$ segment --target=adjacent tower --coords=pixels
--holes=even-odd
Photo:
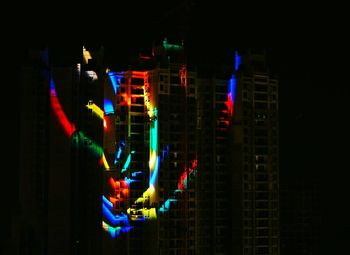
[[[279,181],[278,112],[278,81],[274,75],[270,73],[267,64],[266,53],[250,50],[242,53],[241,60],[236,61],[237,65],[235,75],[237,83],[236,97],[234,109],[234,122],[232,126],[233,141],[232,157],[233,211],[233,228],[232,245],[234,253],[239,254],[279,254]]]

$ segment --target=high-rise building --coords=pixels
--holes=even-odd
[[[161,165],[158,182],[159,190],[159,201],[163,209],[159,215],[159,245],[161,254],[175,253],[176,254],[194,254],[195,248],[195,210],[196,206],[195,195],[195,183],[190,181],[195,173],[197,161],[196,146],[196,124],[197,120],[196,105],[196,73],[192,70],[188,70],[183,45],[169,44],[165,39],[162,44],[153,51],[156,58],[160,58],[159,63],[153,73],[156,82],[152,84],[157,90],[158,98],[159,141],[161,150],[168,150],[168,155]],[[156,77],[160,77],[157,83]]]
[[[19,171],[19,195],[20,211],[19,216],[16,220],[17,234],[15,242],[18,250],[12,250],[16,254],[29,254],[31,253],[44,254],[48,252],[49,235],[47,227],[49,219],[48,211],[49,207],[49,189],[48,184],[50,176],[47,170],[50,164],[48,153],[50,146],[49,142],[50,132],[49,134],[50,120],[48,117],[50,112],[50,99],[49,95],[50,91],[49,80],[42,74],[48,71],[47,62],[41,56],[45,56],[45,52],[32,50],[25,59],[21,70],[20,119],[21,126],[19,135],[21,143],[19,152],[20,156]],[[61,211],[62,215],[66,215],[67,211]],[[60,221],[59,217],[55,220]]]
[[[105,142],[109,141],[105,148],[115,140],[114,161],[106,172],[110,174],[115,170],[114,179],[122,182],[128,179],[127,190],[127,199],[123,201],[119,199],[113,204],[112,213],[117,214],[128,212],[131,229],[128,233],[128,241],[123,243],[126,250],[133,254],[156,252],[160,254],[194,252],[195,246],[195,200],[194,183],[189,183],[196,168],[196,105],[195,98],[196,92],[195,73],[187,70],[184,55],[184,45],[169,44],[166,39],[162,43],[153,48],[152,58],[143,57],[152,65],[145,65],[149,68],[136,66],[130,70],[115,72],[109,71],[107,83],[113,86],[115,96],[110,100],[105,97],[105,110],[107,102],[111,102],[116,122],[115,132]],[[157,210],[157,219],[146,221]],[[117,226],[105,226],[106,231]],[[107,130],[110,125],[107,120]]]
[[[106,172],[105,182],[112,177],[112,184],[119,181],[117,193],[109,191],[104,199],[106,207],[110,206],[111,210],[105,210],[105,224],[106,236],[117,237],[115,241],[106,241],[106,248],[114,246],[116,250],[132,253],[153,252],[164,254],[193,254],[197,252],[203,254],[228,254],[233,250],[231,237],[232,225],[239,226],[232,217],[239,212],[239,207],[232,206],[233,193],[237,187],[232,187],[231,181],[235,176],[231,173],[241,171],[239,161],[233,162],[232,152],[241,156],[242,150],[229,150],[239,143],[235,139],[239,129],[237,113],[241,105],[236,103],[238,66],[244,67],[238,55],[233,60],[232,71],[216,76],[212,74],[201,75],[194,69],[188,69],[183,45],[169,44],[166,39],[161,44],[153,48],[151,57],[142,56],[142,62],[124,71],[108,71],[105,92],[105,110],[110,107],[110,116],[105,111],[105,152],[109,166]],[[113,222],[110,212],[117,218],[122,218],[126,211],[129,215],[125,223]],[[115,120],[115,127],[110,127]],[[125,180],[127,184],[121,189]],[[148,215],[156,215],[153,219]]]
[[[263,54],[248,51],[232,57],[232,67],[219,74],[204,73],[188,64],[183,43],[173,44],[164,39],[160,44],[153,47],[151,56],[141,56],[137,63],[129,65],[126,70],[112,70],[103,66],[103,50],[79,49],[68,63],[54,64],[54,57],[33,64],[23,72],[23,85],[29,96],[23,98],[22,122],[28,124],[22,126],[23,139],[21,164],[21,203],[24,210],[22,247],[40,254],[108,254],[112,253],[135,254],[279,254],[278,151],[278,81],[269,71]]]
[[[54,49],[40,49],[36,51],[30,51],[21,72],[21,128],[20,161],[20,190],[19,194],[20,210],[19,236],[17,240],[20,254],[99,254],[101,249],[101,214],[102,170],[98,162],[101,149],[103,134],[103,122],[94,116],[89,106],[93,104],[100,104],[103,100],[103,86],[97,77],[101,77],[101,52],[90,52],[85,49],[77,48],[64,55],[66,59],[56,53]]]
[[[278,135],[279,131],[278,124],[278,80],[270,73],[267,65],[265,53],[251,50],[242,53],[240,64],[236,71],[235,77],[237,82],[236,96],[234,104],[234,122],[232,126],[233,140],[234,145],[232,151],[232,171],[233,203],[232,226],[233,230],[232,241],[233,252],[237,254],[279,254],[279,158]]]
[[[196,178],[196,194],[197,208],[196,249],[199,254],[230,254],[231,249],[229,237],[231,236],[231,196],[230,192],[231,188],[230,183],[231,177],[228,166],[230,162],[228,149],[230,145],[229,133],[233,111],[232,94],[229,94],[231,81],[226,77],[218,78],[213,76],[208,78],[199,78],[197,84],[198,91],[197,110],[198,117],[197,132],[197,136],[198,174]]]
[[[103,48],[97,49],[87,49],[83,46],[80,62],[73,66],[76,74],[75,82],[71,88],[73,99],[73,113],[71,121],[73,125],[72,135],[70,135],[72,152],[71,157],[71,195],[72,211],[71,234],[73,254],[99,254],[102,248],[101,241],[101,222],[102,214],[101,210],[102,176],[104,155],[102,150],[103,140],[103,116],[101,116],[99,106],[103,106],[104,90],[104,86],[103,78],[105,73],[102,67],[103,61]]]

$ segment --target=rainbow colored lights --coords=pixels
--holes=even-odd
[[[157,213],[165,213],[170,209],[172,204],[177,203],[180,194],[189,188],[189,183],[196,177],[198,164],[197,159],[193,159],[189,166],[185,167],[177,183],[177,189],[173,191],[171,196],[165,200],[163,204],[157,208],[154,206],[158,204],[158,177],[161,163],[169,153],[169,145],[159,149],[158,108],[156,97],[150,86],[148,77],[149,73],[132,71],[130,77],[144,80],[143,95],[138,94],[133,97],[144,97],[144,103],[147,108],[149,132],[149,154],[148,169],[138,169],[132,173],[131,160],[138,155],[139,151],[131,150],[133,144],[129,144],[129,137],[123,138],[127,140],[117,142],[114,155],[114,144],[112,144],[112,151],[107,158],[114,163],[111,170],[103,148],[90,138],[86,136],[82,130],[77,130],[74,125],[68,119],[59,101],[53,79],[50,80],[50,98],[52,110],[64,132],[71,141],[72,145],[82,149],[86,149],[93,155],[98,158],[100,163],[106,171],[110,171],[117,178],[108,178],[110,195],[102,194],[102,227],[113,239],[122,233],[126,233],[137,226],[133,223],[157,219]],[[106,129],[107,127],[106,117],[110,126],[113,119],[106,116],[114,116],[117,112],[119,106],[126,106],[129,110],[134,99],[126,89],[121,94],[122,84],[123,72],[119,73],[111,72],[108,68],[106,72],[113,87],[115,98],[121,98],[120,105],[116,104],[112,99],[104,99],[103,110],[91,100],[84,106],[98,118],[102,120]],[[228,89],[226,105],[228,110],[223,110],[224,116],[219,121],[224,122],[226,127],[230,124],[230,120],[234,113],[234,106],[236,91],[236,77],[234,73],[228,83]],[[149,169],[148,185],[135,201],[130,201],[130,188],[134,182],[139,182],[138,178],[146,175]],[[187,86],[187,72],[186,65],[181,65],[179,72],[181,86]],[[184,46],[169,44],[165,38],[163,45],[165,49],[180,49]],[[83,46],[83,60],[86,65],[92,57],[90,53]],[[237,71],[241,62],[241,58],[236,51],[235,56],[235,71]],[[94,71],[87,71],[86,75],[93,80],[99,79]],[[127,123],[130,137],[130,123]],[[137,89],[142,85],[134,85]]]
[[[157,179],[158,175],[160,156],[159,158],[158,153],[158,112],[157,108],[154,108],[153,112],[151,112],[152,116],[150,116],[151,120],[150,127],[150,153],[149,166],[150,172],[149,187],[153,186],[153,188],[156,184]],[[152,193],[151,196],[153,195]]]

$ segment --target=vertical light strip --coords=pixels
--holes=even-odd
[[[154,195],[156,191],[155,188],[156,185],[158,172],[160,156],[159,158],[158,153],[158,112],[157,108],[154,108],[153,112],[153,116],[150,116],[151,120],[150,127],[150,151],[149,168],[150,172],[149,181],[149,187],[154,187],[150,189],[152,190],[151,194],[151,201],[154,196]]]

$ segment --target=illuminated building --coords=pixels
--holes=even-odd
[[[186,70],[183,45],[169,44],[165,38],[161,45],[153,48],[152,57],[142,57],[152,63],[150,68],[136,68],[129,70],[116,72],[108,70],[107,86],[114,89],[109,89],[109,94],[116,94],[113,100],[116,136],[105,133],[105,147],[112,148],[106,155],[110,160],[110,169],[104,172],[110,175],[113,171],[116,179],[127,178],[131,181],[128,202],[113,207],[114,213],[127,212],[132,228],[128,235],[127,242],[114,241],[115,249],[119,251],[126,249],[130,254],[176,252],[186,252],[195,249],[195,194],[191,182],[196,172],[197,163],[196,156],[196,133],[195,73]],[[114,159],[112,160],[113,149],[111,145],[115,138],[115,146]],[[111,241],[106,241],[106,247],[112,247]],[[120,240],[126,240],[125,236],[120,236]],[[105,88],[105,101],[108,96]],[[107,123],[107,129],[111,126]]]
[[[252,62],[257,56],[250,54],[232,56],[232,65],[228,74],[217,76],[210,74],[203,75],[187,64],[183,44],[171,44],[165,39],[152,49],[152,56],[141,56],[139,64],[131,66],[126,70],[111,70],[103,66],[102,52],[84,48],[78,50],[79,57],[62,67],[47,64],[43,75],[43,66],[38,66],[35,72],[39,78],[32,82],[42,89],[37,97],[27,98],[32,103],[39,98],[43,104],[34,104],[39,110],[27,108],[39,115],[32,120],[42,133],[34,136],[39,151],[31,155],[30,147],[24,146],[22,157],[34,158],[43,166],[33,169],[24,169],[23,179],[34,173],[48,183],[44,190],[44,207],[29,208],[31,204],[23,202],[34,215],[45,215],[36,219],[38,224],[35,231],[41,231],[43,252],[54,254],[72,253],[77,254],[208,254],[278,254],[278,150],[277,81],[264,70],[257,69]],[[45,240],[45,224],[51,225]],[[54,238],[54,233],[61,233],[62,239]],[[24,75],[24,83],[30,83],[30,79]]]
[[[195,183],[191,180],[191,169],[196,168],[195,163],[197,159],[196,148],[196,81],[197,77],[196,73],[192,70],[187,69],[183,45],[169,44],[165,38],[161,45],[153,49],[154,56],[158,61],[158,65],[152,73],[154,84],[158,89],[159,150],[168,153],[161,165],[158,182],[159,192],[159,201],[161,205],[167,202],[169,205],[164,207],[165,211],[159,214],[159,249],[160,254],[194,254],[195,248],[195,209],[196,205],[195,198]]]
[[[115,159],[116,179],[135,179],[130,186],[128,203],[118,207],[113,204],[115,214],[126,210],[130,219],[130,224],[133,228],[128,231],[127,239],[121,234],[114,242],[116,251],[126,250],[131,254],[144,252],[192,254],[196,252],[224,254],[231,249],[231,182],[229,151],[231,138],[230,131],[233,124],[234,105],[236,90],[236,80],[232,73],[219,79],[210,74],[207,78],[199,77],[198,73],[187,68],[183,45],[170,44],[165,38],[161,44],[153,48],[152,57],[148,58],[148,68],[143,64],[122,72],[107,71],[110,95],[115,93],[114,108],[116,123],[116,136],[106,140],[115,141]],[[148,220],[145,213],[153,208],[157,210],[157,221]],[[107,225],[103,225],[106,231],[114,234]],[[144,223],[135,225],[136,220]],[[113,166],[106,173],[112,173]],[[155,230],[156,236],[150,236]],[[108,158],[113,159],[112,153]],[[154,231],[146,230],[151,227]]]
[[[109,240],[107,232],[104,242],[104,249],[109,253],[113,249],[117,252],[127,252],[131,254],[150,253],[154,252],[156,246],[148,241],[147,235],[155,232],[152,228],[156,227],[156,221],[144,222],[150,218],[150,214],[154,209],[151,208],[154,192],[150,192],[152,173],[157,170],[157,166],[156,151],[153,152],[149,141],[152,139],[153,143],[153,147],[157,147],[156,133],[154,139],[148,137],[153,132],[157,131],[155,122],[150,123],[152,117],[148,115],[148,110],[152,109],[152,114],[156,115],[156,108],[152,101],[146,103],[145,86],[148,86],[148,71],[131,71],[117,72],[107,71],[108,78],[105,84],[105,113],[106,111],[106,101],[112,102],[113,110],[109,115],[104,115],[107,122],[105,129],[105,141],[104,145],[107,157],[110,163],[110,168],[104,171],[104,175],[108,178],[113,178],[121,183],[126,183],[127,193],[112,194],[107,192],[109,200],[114,201],[112,212],[118,215],[124,213],[128,215],[128,221],[127,226],[123,226],[126,232],[133,231],[128,234],[121,234],[124,232],[117,232],[119,236],[114,240]],[[109,191],[106,185],[103,191]],[[150,158],[153,158],[152,163],[148,163]],[[142,225],[142,227],[133,227],[136,225]],[[156,187],[155,183],[151,183],[153,187]],[[107,179],[104,179],[105,184]]]
[[[232,225],[233,229],[232,244],[234,254],[279,254],[279,187],[278,126],[278,81],[268,70],[264,53],[255,53],[251,51],[247,51],[242,54],[241,63],[236,71],[237,85],[235,104],[234,110],[233,137],[234,146],[232,152],[232,162],[233,204]]]

